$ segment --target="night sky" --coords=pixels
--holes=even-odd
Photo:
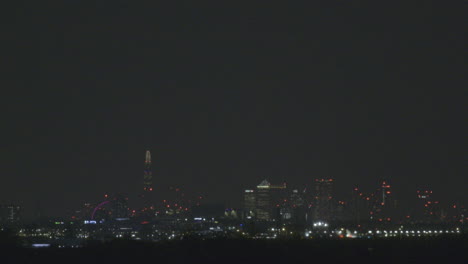
[[[284,1],[281,5],[215,1],[209,4],[181,1],[177,4],[138,4],[133,1],[30,1],[5,10],[9,14],[1,19],[7,27],[2,36],[3,70],[1,99],[2,141],[0,152],[0,202],[12,202],[22,204],[27,215],[40,208],[45,214],[60,215],[86,201],[99,202],[105,193],[136,193],[142,189],[145,150],[152,150],[154,186],[157,193],[171,185],[184,186],[189,192],[205,194],[207,202],[239,207],[243,188],[253,187],[266,178],[273,183],[287,182],[297,186],[311,185],[314,178],[335,177],[338,196],[348,194],[356,184],[371,192],[381,178],[391,179],[396,194],[401,200],[413,196],[417,187],[428,186],[441,201],[467,201],[467,151],[466,92],[465,20],[461,1],[400,1],[375,1],[370,5],[357,1],[311,1],[303,6]]]

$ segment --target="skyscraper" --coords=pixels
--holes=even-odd
[[[279,216],[279,208],[281,199],[284,197],[284,191],[286,188],[286,184],[280,185],[271,185],[267,180],[263,180],[257,187],[256,196],[256,218],[259,220],[276,220]]]
[[[152,182],[151,160],[151,154],[149,150],[147,150],[146,153],[144,169],[143,184],[143,189],[144,193],[151,192],[153,191]]]
[[[244,207],[245,217],[249,219],[255,217],[256,213],[256,192],[253,190],[245,190],[244,193]]]
[[[314,221],[323,221],[328,222],[332,220],[332,212],[333,208],[332,204],[333,192],[333,179],[315,179],[315,208]]]
[[[146,151],[144,166],[143,185],[143,190],[140,195],[141,201],[141,205],[140,203],[141,208],[139,211],[139,216],[145,221],[149,221],[154,215],[154,208],[152,200],[152,195],[153,187],[151,165],[151,154],[149,150]]]
[[[270,185],[271,185],[267,180],[263,180],[257,187],[256,206],[256,215],[259,220],[270,220],[272,216],[272,204],[270,190]]]

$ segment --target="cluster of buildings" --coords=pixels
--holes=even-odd
[[[163,240],[195,238],[235,238],[272,239],[288,237],[312,238],[317,237],[331,237],[336,238],[455,235],[465,231],[468,214],[466,208],[457,204],[444,205],[434,198],[432,190],[418,189],[415,196],[416,208],[403,208],[393,194],[393,188],[388,180],[382,180],[373,192],[366,193],[358,188],[353,188],[347,200],[339,200],[335,195],[335,180],[330,178],[315,179],[311,188],[292,188],[285,183],[272,185],[266,178],[254,188],[243,190],[243,205],[239,208],[226,208],[222,205],[202,204],[203,196],[188,197],[181,188],[171,188],[172,196],[165,199],[155,199],[151,166],[151,154],[147,150],[145,158],[142,193],[138,196],[138,203],[130,207],[128,196],[124,194],[104,195],[104,199],[97,203],[87,203],[64,218],[51,218],[27,224],[21,222],[21,207],[14,205],[0,205],[0,231],[7,229],[14,230],[18,236],[22,238],[25,245],[53,245],[61,247],[79,247],[91,241],[104,241],[117,238],[158,241]]]
[[[286,183],[275,185],[263,180],[255,189],[244,189],[242,215],[243,219],[257,222],[270,223],[292,224],[306,228],[311,226],[328,225],[365,226],[387,226],[403,224],[420,225],[463,225],[468,219],[468,212],[464,206],[455,204],[443,204],[433,198],[433,191],[425,189],[417,190],[413,200],[414,206],[410,207],[407,202],[401,203],[394,197],[392,186],[388,180],[382,180],[379,186],[373,192],[365,193],[357,187],[353,189],[347,200],[337,199],[334,194],[334,179],[315,179],[313,188],[288,188]]]

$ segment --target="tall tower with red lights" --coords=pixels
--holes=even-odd
[[[391,196],[391,187],[387,180],[383,180],[381,187],[381,193],[382,197],[381,198],[381,205],[384,206],[387,202],[391,202],[389,200]]]
[[[372,209],[374,219],[379,222],[386,223],[391,222],[394,218],[398,217],[397,206],[397,202],[394,198],[392,193],[392,189],[390,183],[388,179],[382,181],[379,189],[377,189],[375,204],[373,210]]]
[[[149,193],[153,191],[152,183],[152,179],[151,160],[151,154],[149,150],[147,150],[146,153],[144,167],[143,186],[143,188],[144,194]]]

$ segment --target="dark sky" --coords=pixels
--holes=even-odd
[[[177,4],[138,4],[133,1],[73,1],[30,1],[5,10],[9,15],[2,16],[7,28],[2,37],[4,74],[1,96],[2,138],[0,176],[0,200],[21,203],[31,212],[38,203],[47,214],[60,214],[84,201],[98,202],[104,193],[126,192],[134,193],[141,188],[145,149],[152,150],[156,191],[171,185],[182,185],[193,192],[203,193],[208,201],[238,206],[242,189],[256,185],[265,177],[274,183],[285,181],[297,185],[311,184],[314,178],[335,177],[338,192],[343,193],[358,185],[371,190],[381,178],[390,178],[397,194],[407,198],[419,186],[430,186],[441,200],[467,202],[467,150],[466,94],[462,90],[466,84],[465,22],[461,2],[455,1],[401,1],[375,1],[370,5],[357,1],[309,1],[308,5],[292,4],[240,4],[236,1],[215,1],[209,4],[181,1]]]

